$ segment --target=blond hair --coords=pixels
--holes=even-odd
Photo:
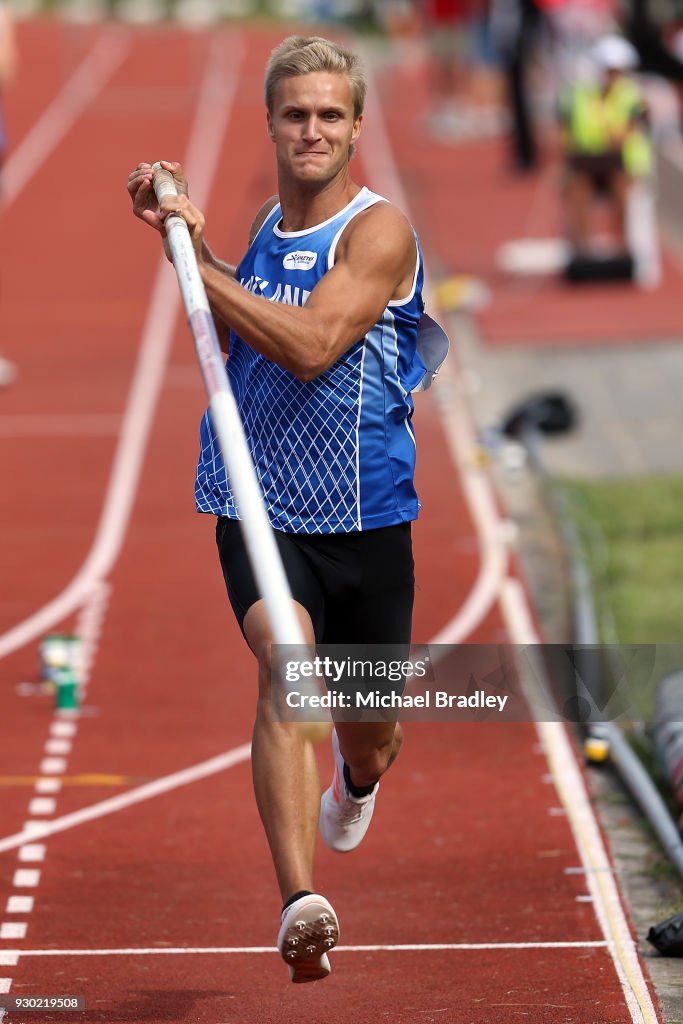
[[[265,82],[265,103],[269,112],[273,112],[275,88],[283,78],[299,76],[317,72],[327,72],[347,75],[351,85],[354,108],[354,118],[357,119],[363,111],[366,89],[366,84],[360,60],[356,55],[327,39],[320,37],[308,37],[293,35],[282,41],[272,52],[266,69]]]

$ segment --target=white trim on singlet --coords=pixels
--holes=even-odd
[[[309,228],[298,231],[287,232],[274,225],[273,231],[278,237],[285,238],[295,238],[305,236],[317,231],[326,226],[349,210],[358,200],[359,196],[366,192],[369,195],[373,195],[366,186],[363,186],[350,202],[342,209],[324,221]]]
[[[392,331],[392,353],[394,361],[393,369],[395,378],[402,392],[404,401],[408,402],[409,393],[402,382],[399,370],[399,350],[398,333],[395,318],[387,307],[386,314],[389,319]],[[403,419],[403,424],[411,440],[414,447],[416,447],[415,437],[409,422],[409,414]]]
[[[360,371],[360,377],[358,395],[358,413],[356,423],[356,437],[355,450],[356,472],[356,517],[357,527],[360,532],[363,529],[361,511],[361,502],[360,485],[361,481],[360,458],[360,428],[363,400],[363,391],[365,364],[367,345],[363,344],[362,349]]]
[[[281,205],[278,199],[265,217],[261,225],[254,236],[249,245],[250,250],[268,223],[276,214],[281,213]]]
[[[416,255],[416,262],[412,286],[410,292],[405,298],[394,300],[390,300],[387,305],[390,307],[399,307],[405,305],[411,301],[415,295],[420,267],[420,254],[418,245],[415,239]]]
[[[370,208],[380,202],[387,202],[383,197],[373,193],[368,193],[367,200],[354,211],[353,215],[342,225],[332,240],[328,254],[328,264],[327,269],[330,270],[334,265],[334,260],[338,243],[342,235],[357,214]]]
[[[381,202],[389,203],[384,197],[365,189],[361,191],[368,191],[368,201],[361,205],[341,227],[333,239],[328,253],[327,270],[332,269],[338,244],[342,235],[357,214],[364,211]],[[406,297],[389,301],[386,307],[398,307],[408,304],[415,295],[421,262],[419,248],[416,240],[414,240],[416,251],[415,269],[411,289]]]

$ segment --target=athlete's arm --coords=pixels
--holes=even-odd
[[[214,314],[226,322],[255,350],[305,381],[318,377],[373,326],[390,300],[406,298],[413,287],[417,256],[415,240],[408,221],[390,204],[380,203],[357,215],[350,223],[339,243],[334,266],[317,284],[303,308],[273,302],[248,292],[202,259],[204,217],[185,197],[172,204],[180,208],[192,235],[203,279]]]
[[[248,241],[250,247],[268,215],[278,201],[278,196],[269,198],[260,209],[254,219],[250,228]],[[225,354],[229,356],[230,336],[230,326],[215,309],[212,304],[213,317],[221,349]],[[209,261],[219,272],[221,271],[231,278],[236,278],[236,268],[216,259],[210,252],[208,245],[203,241],[203,251],[211,256]]]

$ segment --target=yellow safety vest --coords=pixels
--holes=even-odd
[[[584,85],[576,87],[570,95],[567,110],[565,143],[572,153],[590,155],[604,155],[614,148],[613,136],[627,134],[621,146],[625,170],[632,176],[644,176],[650,172],[652,161],[651,148],[647,134],[633,121],[644,109],[642,94],[636,83],[626,76],[619,76],[604,95],[599,87]]]

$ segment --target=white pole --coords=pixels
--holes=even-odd
[[[301,645],[303,658],[304,635],[294,609],[292,596],[269,521],[263,505],[261,490],[251,458],[236,403],[228,380],[213,318],[198,267],[188,228],[182,217],[170,215],[165,222],[169,246],[207,391],[211,416],[240,517],[240,524],[258,589],[265,602],[275,645]],[[178,194],[172,175],[157,163],[154,167],[154,187],[158,199]],[[297,693],[302,691],[301,682],[297,681]]]

